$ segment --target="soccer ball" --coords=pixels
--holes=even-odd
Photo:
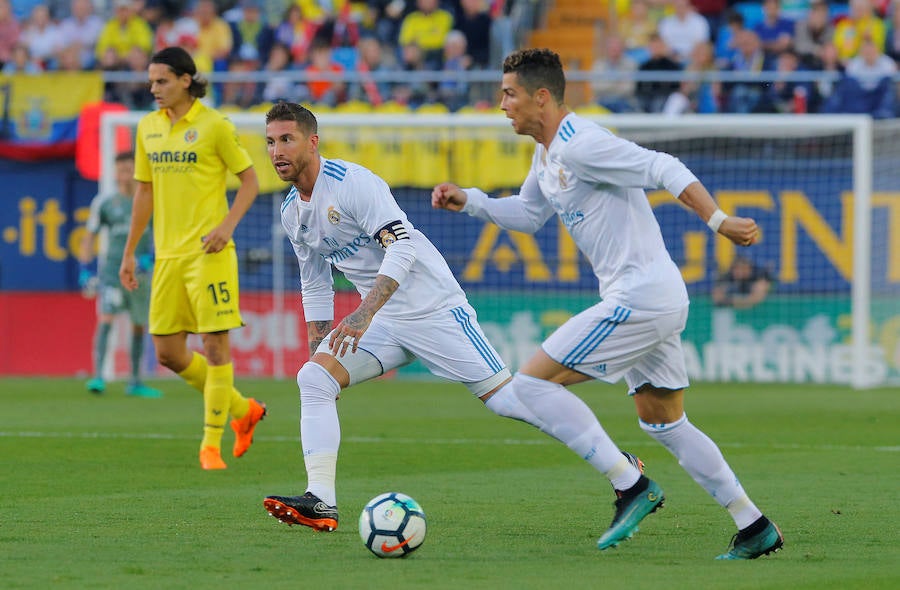
[[[400,492],[389,492],[377,496],[367,503],[359,517],[359,530],[362,541],[369,550],[376,555],[383,558],[403,557],[414,551],[424,542],[426,533],[426,516],[420,505],[410,497]]]

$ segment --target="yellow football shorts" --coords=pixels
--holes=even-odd
[[[215,254],[204,254],[157,260],[154,268],[149,315],[149,333],[156,335],[169,335],[182,332],[199,333],[211,333],[224,331],[243,326],[239,308],[238,264],[235,248],[231,246]]]

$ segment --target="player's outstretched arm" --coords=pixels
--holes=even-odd
[[[443,183],[434,187],[432,194],[432,207],[436,209],[444,209],[457,212],[462,210],[467,200],[467,194],[456,185],[451,183]]]
[[[760,234],[759,229],[754,219],[735,216],[729,216],[719,209],[709,192],[700,182],[693,182],[686,187],[678,197],[680,201],[696,213],[711,229],[727,238],[737,245],[748,246],[755,244],[759,240]]]

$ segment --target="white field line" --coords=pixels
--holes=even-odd
[[[429,438],[365,437],[343,436],[341,442],[353,444],[458,445],[537,445],[560,444],[551,439],[513,439],[507,438],[485,439],[463,438]],[[0,439],[122,439],[145,440],[197,440],[197,435],[177,435],[157,433],[76,432],[14,431],[0,431]],[[830,445],[811,445],[778,443],[752,444],[720,442],[718,446],[728,448],[754,448],[763,447],[781,450],[814,451],[859,451],[900,452],[900,446]],[[254,441],[299,443],[299,436],[255,435]],[[627,448],[656,446],[658,444],[650,439],[643,441],[625,441],[619,445]]]

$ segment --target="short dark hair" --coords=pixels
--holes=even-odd
[[[564,97],[566,82],[561,61],[558,54],[548,49],[526,49],[513,52],[505,58],[502,70],[504,74],[511,73],[517,74],[519,82],[525,89],[532,93],[541,88],[546,88],[558,103],[564,102]]]
[[[130,150],[126,150],[128,151],[123,151],[118,153],[115,158],[115,163],[126,161],[133,161],[135,157],[134,151]]]
[[[318,133],[318,125],[315,115],[308,109],[298,104],[284,101],[280,101],[272,106],[266,115],[266,125],[273,121],[292,121],[296,122],[299,128],[307,135],[314,135]]]
[[[208,81],[198,74],[195,62],[189,53],[181,47],[167,47],[152,55],[150,62],[152,64],[162,64],[168,66],[171,71],[178,77],[187,74],[193,79],[188,89],[190,95],[196,98],[201,98],[205,96],[207,92]]]

